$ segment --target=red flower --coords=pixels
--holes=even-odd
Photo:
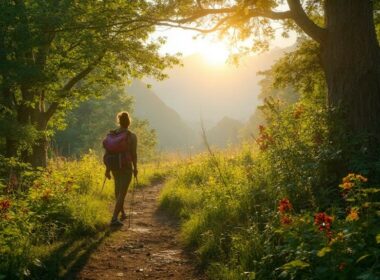
[[[293,207],[289,200],[290,199],[284,198],[280,200],[279,204],[278,209],[280,213],[284,213],[291,210],[292,208],[293,210]]]
[[[274,143],[272,136],[270,136],[268,132],[267,132],[265,127],[261,125],[259,127],[259,136],[256,140],[256,142],[261,150],[263,151],[267,149],[268,148],[270,144]]]
[[[8,213],[7,213],[11,205],[11,204],[10,200],[6,199],[0,201],[0,217],[6,220],[8,219]]]
[[[0,201],[0,212],[6,212],[8,210],[11,205],[10,200],[4,199],[5,200]]]
[[[347,263],[344,262],[340,263],[338,267],[339,271],[343,271],[346,266],[346,264]]]
[[[321,231],[325,231],[326,234],[330,239],[331,235],[331,226],[333,221],[333,217],[330,216],[323,212],[321,212],[314,215],[314,224],[319,227],[317,228]]]
[[[281,217],[281,224],[286,225],[288,225],[292,223],[292,220],[289,216],[283,215]]]

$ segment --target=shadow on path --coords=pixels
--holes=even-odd
[[[75,279],[79,273],[87,263],[90,257],[103,242],[106,239],[112,235],[118,229],[112,229],[104,226],[99,232],[94,235],[85,235],[80,238],[78,237],[72,238],[62,243],[50,252],[50,254],[41,260],[42,266],[32,269],[30,279]]]

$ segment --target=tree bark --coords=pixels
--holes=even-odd
[[[327,32],[325,40],[321,43],[322,57],[322,65],[325,72],[328,89],[328,104],[333,107],[337,107],[341,108],[344,115],[344,119],[348,130],[355,135],[367,135],[372,137],[378,144],[380,139],[380,53],[379,44],[376,37],[375,27],[374,23],[372,1],[368,0],[325,0],[325,21]]]
[[[48,154],[47,156],[48,148],[48,144],[49,144],[48,140],[46,136],[42,136],[33,147],[33,152],[30,158],[30,163],[31,163],[33,167],[45,167],[47,166],[47,162]]]
[[[34,167],[46,167],[47,165],[48,153],[48,149],[49,141],[47,136],[46,135],[48,120],[45,115],[43,111],[42,113],[39,109],[35,109],[34,114],[35,120],[34,124],[35,124],[37,130],[41,135],[33,146],[32,149],[32,154],[29,161],[32,165]]]

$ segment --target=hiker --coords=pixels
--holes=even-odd
[[[124,202],[130,182],[132,178],[132,174],[136,178],[138,173],[137,164],[137,136],[128,129],[131,122],[128,112],[123,111],[117,114],[117,120],[120,128],[110,131],[110,132],[102,143],[106,151],[104,157],[104,162],[106,165],[106,169],[105,174],[106,178],[111,179],[111,172],[114,179],[115,187],[115,196],[116,200],[113,215],[111,221],[111,226],[122,226],[123,224],[121,220],[125,220],[127,216],[124,209]],[[120,220],[118,218],[120,213]]]

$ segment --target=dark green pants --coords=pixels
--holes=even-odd
[[[132,179],[132,170],[128,169],[124,169],[126,170],[118,170],[112,171],[113,176],[115,184],[115,197],[116,203],[115,208],[119,208],[118,209],[119,212],[123,211],[125,197],[130,183]]]

